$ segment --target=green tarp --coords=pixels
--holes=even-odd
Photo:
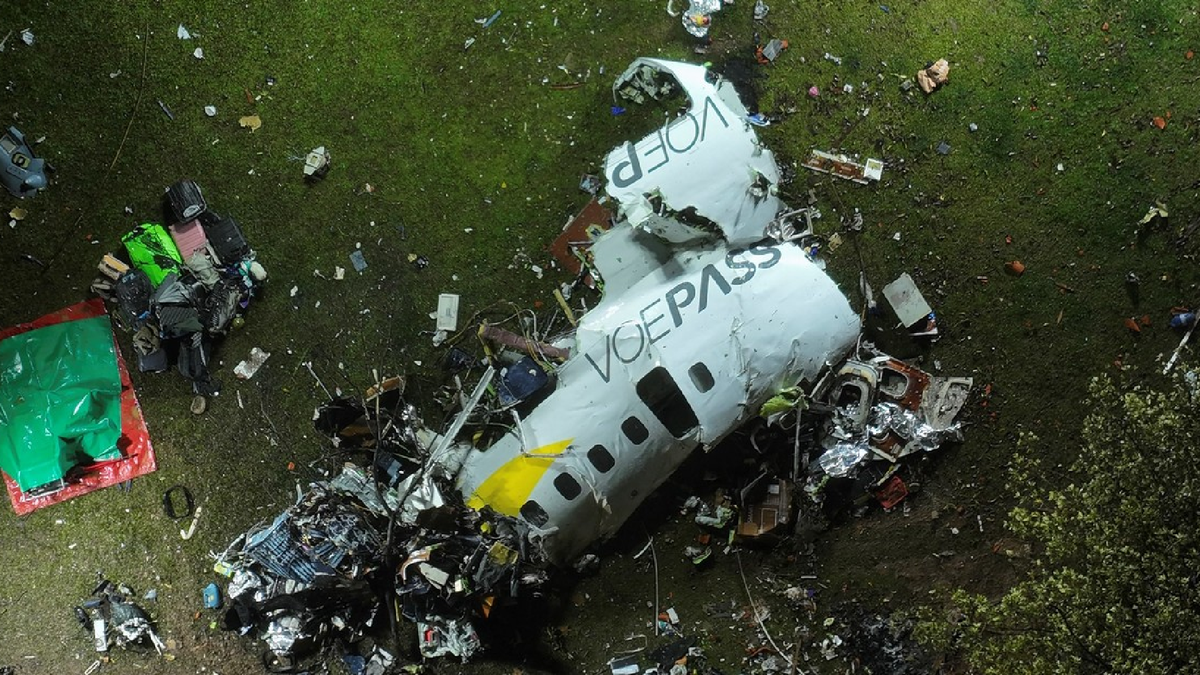
[[[16,480],[23,491],[61,479],[72,466],[121,457],[117,444],[121,433],[120,378],[109,318],[103,316],[65,322],[25,332],[0,341],[0,468]]]

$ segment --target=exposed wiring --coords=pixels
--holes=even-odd
[[[736,551],[739,573],[741,577],[746,594],[750,604],[750,609],[754,617],[760,628],[777,655],[784,660],[792,671],[803,674],[803,671],[798,669],[793,660],[784,655],[772,637],[759,613],[755,602],[750,591],[741,560],[740,551]]]
[[[649,546],[652,558],[652,562],[654,567],[655,591],[655,602],[653,612],[653,624],[655,628],[655,637],[659,636],[658,614],[660,605],[659,571],[657,558],[653,540],[653,537],[649,537]]]

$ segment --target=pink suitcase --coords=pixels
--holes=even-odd
[[[184,261],[189,260],[195,251],[205,248],[208,242],[203,229],[198,220],[194,219],[187,222],[170,226],[169,231]]]

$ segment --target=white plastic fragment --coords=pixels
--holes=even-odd
[[[182,40],[188,40],[192,37],[189,31],[183,24],[179,24],[177,31],[177,37]]]
[[[197,59],[204,59],[204,54],[202,47],[197,47],[193,52],[193,56]]]
[[[28,46],[33,46],[35,39],[34,35],[29,28],[21,30],[21,38],[24,43]]]
[[[329,153],[324,146],[319,146],[310,151],[306,156],[304,161],[303,174],[307,177],[316,177],[323,176],[331,158]]]
[[[194,535],[199,518],[202,512],[202,506],[197,506],[191,524],[187,530],[180,529],[180,535],[182,539],[187,540],[191,538]]]
[[[217,113],[217,108],[212,105],[205,105],[204,110],[205,114],[209,117],[214,117]]]
[[[258,347],[252,348],[248,358],[238,363],[234,370],[235,376],[240,379],[250,379],[266,361],[271,354]]]
[[[457,323],[459,304],[459,297],[457,294],[445,293],[439,294],[436,318],[436,329],[439,331],[453,331],[457,330]]]
[[[868,158],[865,164],[864,177],[868,179],[877,181],[881,180],[884,165],[880,159]]]
[[[882,293],[904,326],[912,326],[928,316],[933,310],[921,293],[912,277],[906,272],[901,275],[882,289]]]

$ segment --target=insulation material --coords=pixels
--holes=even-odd
[[[723,0],[689,0],[689,7],[683,11],[682,22],[688,33],[698,38],[707,37],[711,23],[711,15],[721,9]]]

